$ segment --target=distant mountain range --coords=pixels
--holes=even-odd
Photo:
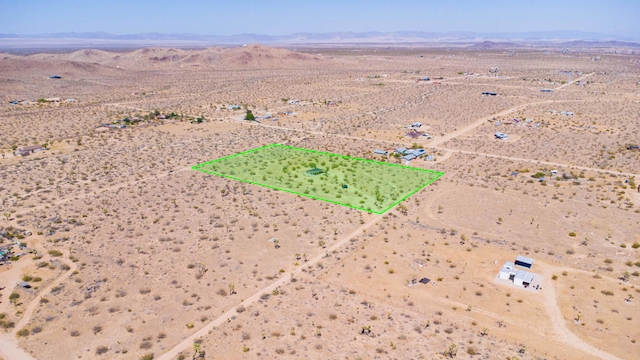
[[[588,46],[589,42],[617,42],[617,46],[623,45],[622,41],[627,42],[634,42],[640,40],[633,37],[628,37],[591,32],[560,30],[550,31],[487,33],[465,32],[432,32],[410,31],[386,32],[340,32],[318,33],[297,33],[286,35],[241,34],[224,36],[211,35],[150,33],[121,35],[102,32],[79,32],[40,34],[0,34],[0,45],[41,44],[60,41],[68,45],[76,43],[80,44],[93,43],[118,44],[139,43],[157,44],[163,42],[208,45],[237,45],[253,43],[268,44],[351,44],[376,43],[380,44],[421,43],[456,43],[465,44],[480,43],[484,41],[503,42],[541,42],[558,43],[576,41],[581,41],[583,46]]]

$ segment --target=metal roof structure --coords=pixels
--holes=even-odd
[[[533,265],[534,260],[530,258],[520,255],[516,256],[515,265],[521,266],[529,268]]]

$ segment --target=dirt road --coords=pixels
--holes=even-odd
[[[557,303],[557,299],[555,289],[552,283],[547,282],[542,293],[544,297],[543,301],[549,317],[557,337],[556,340],[574,348],[601,359],[614,360],[621,360],[619,358],[595,347],[585,342],[570,331],[567,327],[563,316]],[[549,280],[553,276],[553,272],[550,268],[544,271],[544,278]]]
[[[260,290],[250,297],[230,309],[221,316],[208,324],[175,346],[166,353],[158,357],[158,360],[173,360],[178,356],[180,352],[189,349],[192,345],[195,339],[205,336],[212,329],[225,323],[230,321],[231,317],[237,314],[235,309],[240,305],[247,307],[259,300],[261,295],[265,293],[270,293],[275,289],[290,281],[290,277],[282,276],[281,278]],[[326,249],[326,253],[330,254],[334,251],[341,247],[355,237],[362,234],[362,232],[378,222],[384,215],[374,215],[371,219],[348,235]],[[327,255],[321,253],[304,263],[304,267],[312,266],[320,261]],[[290,272],[295,276],[302,271],[303,265]]]

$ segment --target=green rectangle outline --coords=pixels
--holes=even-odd
[[[428,169],[415,168],[373,160],[350,156],[291,146],[274,143],[263,146],[209,161],[192,166],[193,170],[242,182],[252,184],[309,198],[347,207],[375,214],[384,214],[392,208],[440,178],[445,173]],[[434,178],[412,192],[408,194],[387,208],[381,211],[374,211],[343,203],[307,194],[303,194],[290,190],[243,179],[228,175],[211,171],[207,171],[199,168],[206,165],[229,159],[241,155],[243,155],[270,147],[279,147],[327,155],[341,157],[345,159],[351,159],[359,161],[369,162],[387,166],[407,168],[408,169],[437,174]]]

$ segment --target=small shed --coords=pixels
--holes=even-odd
[[[405,154],[407,150],[408,149],[404,147],[400,147],[395,150],[395,153],[401,154]]]
[[[18,285],[23,288],[27,289],[31,288],[31,285],[24,281],[23,281],[18,284]]]
[[[431,280],[428,278],[422,278],[419,282],[423,284],[428,284]]]
[[[388,155],[388,152],[384,150],[376,149],[375,151],[374,149],[374,154],[381,155]]]
[[[497,93],[493,92],[482,92],[482,95],[485,96],[497,96]]]
[[[498,139],[508,139],[508,135],[505,134],[501,132],[497,132],[493,135]]]
[[[529,269],[532,267],[533,263],[533,259],[520,255],[516,256],[515,265]]]
[[[553,91],[553,89],[543,88],[545,89],[540,89],[540,92],[547,93],[552,93]]]

